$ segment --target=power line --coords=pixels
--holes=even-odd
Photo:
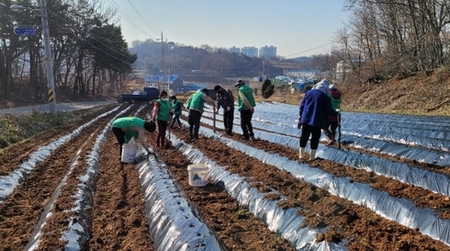
[[[118,58],[106,51],[85,40],[82,40],[86,43],[97,49],[102,52],[124,63],[128,64],[128,62],[126,62]],[[112,50],[113,52],[115,49],[94,37],[90,37],[94,40],[98,42],[103,45],[103,46]],[[66,28],[61,25],[61,24],[50,19],[48,20],[53,22],[51,23],[57,26],[58,26],[63,29]],[[52,13],[62,19],[66,18],[62,16],[55,11],[52,12]],[[73,34],[74,34],[77,39],[77,40],[82,41],[77,35],[74,31],[69,29],[69,31]],[[123,53],[119,53],[125,58],[130,59],[129,57],[130,56]],[[52,10],[50,9],[49,9],[50,11]]]
[[[148,32],[143,29],[137,24],[131,20],[131,19],[117,4],[114,0],[107,0],[111,5],[113,7],[123,16],[129,23],[142,32],[146,35],[147,35],[153,39],[156,39],[156,37],[152,37]],[[153,28],[152,29],[153,31]]]
[[[303,51],[292,54],[285,56],[286,58],[296,55],[305,53],[311,51],[327,46],[332,44],[333,43],[329,43],[327,44],[321,45],[317,47]]]
[[[139,12],[134,6],[131,2],[132,1],[128,0],[129,3],[135,11],[139,16],[145,23],[145,24],[157,34],[159,33],[153,29],[142,16]]]
[[[74,36],[77,40],[82,41],[90,45],[94,48],[102,52],[119,61],[126,64],[129,64],[129,62],[127,62],[104,50],[95,45],[91,43],[86,40],[82,40],[75,35],[77,35],[74,31],[70,30],[69,30]],[[97,41],[102,44],[106,47],[112,50],[114,50],[113,48],[105,44],[101,41],[95,38],[96,37],[90,37],[94,40]],[[54,25],[55,25],[63,29],[65,28],[60,24],[49,18],[49,21],[51,21],[53,26]],[[120,53],[124,58],[128,58],[129,60],[129,55],[126,55],[122,53]],[[57,13],[56,15],[58,15]]]

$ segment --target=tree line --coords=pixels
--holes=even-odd
[[[50,41],[52,53],[55,88],[56,92],[63,90],[77,96],[83,96],[103,94],[120,87],[131,72],[133,64],[138,57],[128,51],[128,46],[122,35],[121,28],[111,21],[114,17],[114,12],[100,8],[100,2],[84,0],[64,1],[47,1],[48,18],[50,33]],[[0,0],[0,58],[0,95],[3,101],[20,92],[37,101],[46,99],[47,82],[45,72],[42,40],[41,17],[39,11],[40,6],[29,0],[18,1]],[[38,34],[31,36],[19,36],[14,33],[14,28],[18,25],[28,25],[36,27]],[[10,8],[12,4],[19,4],[27,8],[22,11],[14,11]],[[23,93],[23,89],[29,90]]]
[[[194,78],[205,77],[205,80],[224,81],[231,78],[264,76],[273,77],[284,74],[282,70],[295,67],[333,72],[338,61],[344,62],[349,69],[347,78],[357,83],[371,81],[377,82],[394,77],[408,77],[420,71],[432,72],[436,68],[449,65],[449,35],[447,30],[450,19],[450,1],[439,0],[345,0],[345,10],[352,12],[345,28],[336,32],[333,51],[329,54],[312,56],[310,60],[299,61],[280,58],[274,59],[262,59],[229,52],[222,48],[215,48],[205,45],[198,47],[186,46],[182,44],[150,40],[144,41],[134,41],[130,49],[122,36],[121,28],[115,24],[115,12],[104,8],[99,1],[79,0],[47,0],[48,15],[56,92],[63,90],[75,96],[92,96],[113,93],[122,87],[130,77],[133,69],[145,69],[147,74],[176,74]],[[39,12],[32,11],[40,8],[34,1],[28,0],[13,1],[9,0],[0,0],[0,99],[6,100],[24,89],[28,90],[26,98],[36,100],[45,100],[47,86],[41,34],[41,18]],[[37,36],[19,36],[13,33],[15,25],[34,25],[37,29]],[[19,4],[26,7],[27,11],[14,11],[9,7],[13,4]]]
[[[260,76],[264,74],[274,76],[283,74],[283,69],[274,64],[272,61],[255,57],[249,57],[240,53],[233,53],[224,48],[217,48],[207,45],[203,45],[199,47],[187,46],[181,43],[169,42],[162,43],[151,39],[143,41],[133,41],[131,45],[130,51],[138,55],[138,59],[134,65],[135,69],[142,69],[148,75],[169,74],[169,68],[171,74],[175,74],[179,75],[186,80],[193,80],[200,81],[203,79],[208,79],[212,82],[225,82],[230,78],[247,78]]]
[[[369,81],[377,82],[394,77],[406,78],[420,72],[432,73],[436,68],[449,65],[449,40],[448,25],[450,21],[450,1],[440,0],[345,0],[345,9],[351,12],[350,20],[346,27],[337,32],[335,39],[337,48],[335,52],[338,57],[343,60],[352,72],[351,76],[356,82]]]

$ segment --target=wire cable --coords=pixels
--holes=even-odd
[[[332,44],[333,43],[329,43],[327,44],[321,45],[317,47],[310,49],[305,50],[300,52],[295,53],[285,56],[286,58],[296,55],[311,51],[327,46]]]
[[[145,24],[157,34],[159,33],[153,29],[142,16],[139,12],[131,2],[132,1],[128,0],[129,3],[138,15],[145,23]]]
[[[152,38],[152,39],[156,39],[156,37],[154,37],[142,28],[139,25],[132,21],[132,20],[117,4],[114,0],[107,0],[110,4],[111,6],[115,8],[116,11],[120,13],[122,17],[123,17],[132,25],[137,29],[139,30],[146,35]],[[154,31],[153,28],[152,28],[149,26],[153,31]]]
[[[89,42],[90,41],[80,39],[74,31],[69,30],[74,36],[77,40],[82,41],[88,44],[99,51],[104,53],[113,58],[121,62],[126,64],[130,64],[130,63],[123,60],[110,53],[99,47]],[[55,21],[50,18],[48,18],[49,22],[52,22],[52,25],[55,25],[63,29],[65,28],[62,25]],[[93,40],[97,41],[102,44],[106,47],[114,51],[114,48],[111,47],[105,44],[101,41],[93,37],[91,37]],[[120,56],[123,56],[124,58],[131,59],[128,55],[121,53],[120,52]]]

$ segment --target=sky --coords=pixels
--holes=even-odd
[[[188,46],[200,47],[205,44],[213,47],[230,48],[234,46],[241,48],[247,46],[253,46],[259,49],[264,46],[273,46],[277,48],[277,56],[289,58],[329,53],[332,47],[332,39],[340,29],[344,28],[350,13],[343,10],[344,0],[104,0],[104,7],[117,11],[116,24],[122,26],[122,33],[130,47],[135,40],[160,39],[162,32],[164,40]]]

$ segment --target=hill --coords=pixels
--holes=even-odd
[[[442,68],[430,73],[423,73],[404,79],[395,78],[380,84],[369,83],[358,85],[343,84],[338,85],[344,94],[343,105],[343,110],[354,111],[405,114],[428,115],[439,115],[450,116],[450,70]]]
[[[450,71],[447,69],[439,69],[432,73],[422,73],[405,79],[395,78],[382,83],[365,83],[361,84],[345,83],[346,82],[337,84],[343,95],[342,111],[365,112],[371,112],[393,114],[427,115],[450,116]],[[277,92],[267,100],[257,96],[258,101],[275,101],[297,105],[303,96],[301,93],[291,94],[287,91],[282,93]]]

